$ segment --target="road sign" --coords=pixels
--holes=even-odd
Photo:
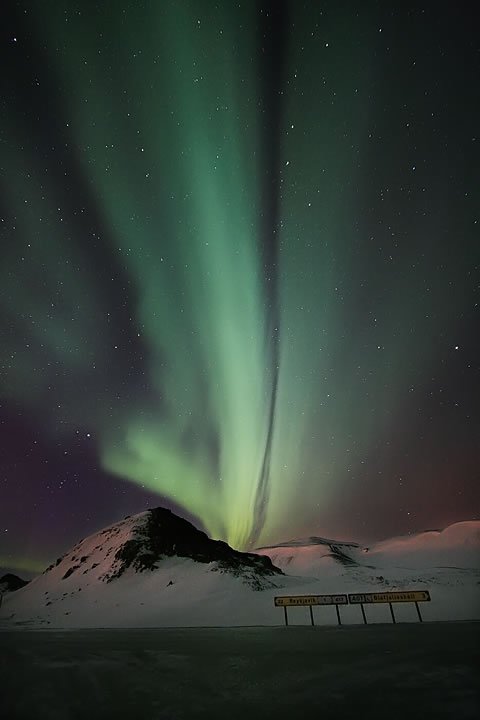
[[[430,601],[431,599],[428,591],[418,590],[414,590],[410,591],[404,591],[377,593],[366,593],[348,594],[349,604],[385,603],[404,602],[417,602]]]
[[[348,604],[347,594],[338,594],[336,595],[311,595],[289,596],[278,596],[274,598],[274,603],[276,607],[299,606],[328,605],[344,605]]]

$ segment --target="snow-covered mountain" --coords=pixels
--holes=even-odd
[[[463,570],[475,570],[480,568],[480,521],[473,520],[456,523],[442,530],[430,530],[410,535],[391,538],[366,547],[354,542],[347,542],[312,536],[308,538],[284,542],[271,546],[259,548],[256,552],[267,555],[276,566],[291,574],[310,576],[325,573],[339,565],[370,569],[392,568],[413,570],[422,569],[443,568]]]
[[[478,569],[480,565],[480,521],[473,520],[454,523],[442,530],[429,530],[411,535],[396,537],[376,543],[368,549],[368,562],[380,566],[384,563],[412,568],[441,567],[464,569]]]
[[[265,556],[236,551],[224,542],[213,540],[186,520],[163,508],[155,508],[127,518],[80,541],[73,548],[17,593],[15,602],[4,603],[1,616],[5,616],[7,604],[11,611],[14,622],[31,621],[43,625],[97,625],[137,624],[139,612],[147,623],[162,624],[160,605],[168,606],[174,611],[175,621],[190,625],[188,613],[183,612],[182,607],[201,603],[204,596],[209,596],[209,611],[215,606],[214,599],[228,589],[247,594],[277,586],[276,579],[281,580],[283,573]],[[214,624],[215,611],[202,615]]]
[[[211,540],[188,522],[161,507],[125,519],[83,540],[25,587],[6,595],[0,613],[0,627],[122,627],[272,625],[281,624],[284,618],[274,606],[274,595],[353,593],[392,590],[429,589],[432,600],[421,609],[425,620],[480,619],[480,521],[457,523],[441,531],[431,531],[381,542],[367,548],[357,543],[314,537],[290,541],[249,553],[237,552],[224,543]],[[369,622],[389,622],[389,613],[385,606],[368,606]],[[408,603],[395,608],[398,621],[416,621],[415,609]],[[343,622],[363,622],[357,605],[341,607]],[[328,624],[336,623],[336,615],[331,608],[315,609],[317,623]],[[309,624],[309,613],[302,607],[291,610],[293,624]]]
[[[283,542],[273,546],[257,549],[258,553],[268,555],[274,564],[287,574],[316,580],[322,587],[341,588],[343,592],[356,592],[382,590],[428,589],[436,603],[425,610],[426,614],[439,619],[457,619],[480,618],[480,521],[464,521],[452,525],[442,530],[432,530],[385,540],[366,547],[354,542],[347,542],[318,537]]]
[[[120,578],[127,570],[137,573],[159,569],[163,560],[168,557],[187,558],[196,562],[215,565],[209,570],[227,573],[240,578],[254,589],[261,589],[269,584],[267,578],[282,573],[272,563],[268,557],[236,551],[225,542],[213,540],[186,520],[163,508],[155,508],[125,519],[81,541],[69,552],[60,558],[45,571],[49,581],[54,583],[65,580],[75,575],[75,584],[82,586],[93,580],[107,582]]]
[[[256,552],[270,557],[275,565],[290,574],[310,576],[316,573],[325,571],[328,567],[335,568],[338,564],[344,566],[354,566],[362,564],[362,553],[366,552],[366,548],[355,542],[339,541],[316,536],[282,542],[275,545],[258,548]]]

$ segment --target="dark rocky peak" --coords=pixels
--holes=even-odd
[[[27,585],[29,581],[24,580],[12,573],[8,573],[0,577],[0,592],[13,592]]]
[[[274,566],[269,557],[235,550],[225,542],[211,539],[203,532],[194,527],[190,522],[176,515],[168,509],[160,507],[148,510],[146,522],[140,526],[134,536],[122,545],[117,552],[112,572],[105,579],[110,581],[120,576],[129,566],[138,571],[152,570],[158,567],[158,563],[162,558],[174,556],[188,558],[200,563],[216,563],[216,570],[241,576],[254,586],[256,576],[261,586],[260,578],[283,574],[281,570]]]

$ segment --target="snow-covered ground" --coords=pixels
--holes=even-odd
[[[155,569],[139,572],[130,566],[118,577],[111,579],[119,569],[118,550],[142,529],[148,515],[144,513],[120,522],[80,542],[55,565],[23,588],[5,596],[0,613],[0,628],[163,627],[278,625],[283,624],[283,610],[274,607],[274,596],[294,594],[327,594],[416,589],[429,589],[432,602],[420,605],[425,620],[463,620],[480,618],[480,521],[459,522],[440,532],[427,532],[414,536],[384,541],[366,549],[355,543],[346,543],[320,538],[309,538],[262,549],[257,552],[267,556],[287,574],[260,578],[261,590],[254,590],[243,576],[234,576],[214,563],[201,563],[186,557],[168,557],[161,560]],[[388,605],[366,605],[368,622],[390,622]],[[337,624],[334,607],[316,607],[314,613],[317,624]],[[417,620],[414,604],[398,604],[394,607],[398,622]],[[288,610],[291,624],[309,624],[309,608],[298,607]],[[362,623],[360,606],[341,607],[343,623]]]

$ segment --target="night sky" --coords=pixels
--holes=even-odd
[[[2,7],[0,103],[0,565],[26,573],[40,570],[80,538],[128,514],[164,504],[240,549],[310,534],[369,541],[480,516],[480,352],[479,42],[469,3],[162,0],[122,1],[8,0]]]

